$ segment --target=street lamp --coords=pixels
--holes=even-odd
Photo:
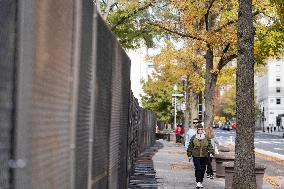
[[[176,129],[176,122],[177,108],[177,104],[176,100],[177,102],[176,95],[177,86],[175,83],[173,90],[174,88],[174,129]]]
[[[177,109],[177,97],[181,97],[185,96],[182,94],[178,94],[176,93],[177,89],[177,85],[175,84],[173,88],[174,90],[174,94],[173,92],[172,97],[174,97],[174,129],[176,129],[176,123]]]

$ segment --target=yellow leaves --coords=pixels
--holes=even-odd
[[[236,71],[236,67],[232,65],[227,65],[229,66],[224,67],[221,71],[218,78],[217,85],[217,86],[232,85],[235,83],[236,79],[236,74],[235,76]]]
[[[197,90],[202,90],[204,87],[204,80],[202,76],[204,75],[204,57],[200,54],[199,54],[195,48],[186,46],[180,49],[175,49],[173,43],[167,40],[165,47],[161,49],[161,53],[155,56],[149,57],[149,60],[153,61],[155,70],[157,73],[154,78],[161,80],[164,78],[168,78],[165,80],[173,81],[174,79],[177,83],[182,82],[180,78],[184,76],[188,77],[190,81],[189,86]],[[188,40],[185,45],[189,44]]]
[[[275,55],[275,54],[272,48],[269,48],[269,52],[268,53],[269,57],[274,57]]]
[[[210,73],[215,74],[217,74],[215,75],[219,74],[219,70],[215,68],[216,69],[212,69],[211,68]]]
[[[259,64],[255,64],[254,66],[254,70],[256,74],[263,74],[267,72],[267,67],[266,69],[265,65]]]

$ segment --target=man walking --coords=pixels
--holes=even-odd
[[[187,149],[189,145],[189,143],[191,139],[196,133],[196,126],[199,122],[200,123],[199,119],[195,118],[193,121],[193,123],[191,127],[188,131],[185,137],[185,148]]]

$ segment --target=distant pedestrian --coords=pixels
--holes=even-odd
[[[182,129],[181,125],[177,125],[176,130],[176,143],[179,143],[181,141]]]
[[[205,132],[202,125],[198,124],[196,128],[197,128],[197,132],[196,133],[191,139],[187,150],[187,154],[189,158],[189,161],[191,161],[192,156],[195,169],[195,174],[197,186],[195,187],[199,189],[203,187],[202,183],[203,181],[206,167],[208,160],[208,151],[210,155],[210,157],[213,157],[214,153],[214,151],[210,141],[208,138],[206,138]]]
[[[214,137],[215,139],[215,135],[212,127],[210,126],[204,129],[204,130],[206,134],[206,138],[209,139],[213,147],[213,148],[215,152],[215,146],[216,148]],[[206,168],[207,178],[213,179],[213,169],[211,164],[213,159],[213,157],[210,157],[210,153],[208,151],[208,160]]]
[[[191,127],[186,134],[185,139],[185,145],[186,151],[189,145],[189,143],[191,139],[196,133],[196,127],[198,123],[200,123],[199,119],[195,118],[192,123]]]
[[[274,132],[276,132],[276,127],[274,127]]]
[[[267,131],[269,134],[269,127],[267,127]]]
[[[270,128],[271,134],[273,130],[271,126]]]

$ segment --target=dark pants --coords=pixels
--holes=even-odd
[[[206,173],[209,175],[213,175],[213,171],[211,163],[212,163],[212,159],[214,159],[212,157],[208,157],[207,164],[207,168]]]
[[[180,142],[181,139],[181,135],[176,135],[176,143]]]
[[[196,182],[203,182],[203,180],[205,172],[208,159],[208,157],[193,157],[193,161],[195,168],[195,172]]]

